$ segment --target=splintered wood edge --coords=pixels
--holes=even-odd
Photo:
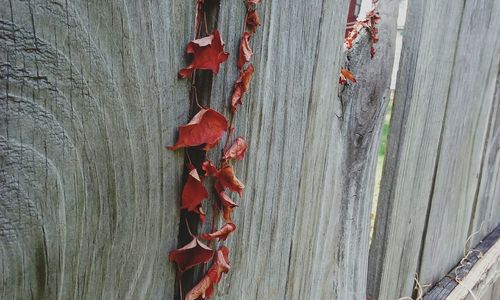
[[[464,299],[471,293],[473,293],[476,299],[480,299],[483,295],[496,281],[499,277],[500,273],[500,238],[496,242],[473,267],[467,275],[450,294],[446,299],[451,300]]]
[[[443,299],[452,300],[464,299],[472,292],[478,300],[500,276],[500,225],[499,225],[473,249],[467,253],[455,268],[438,282],[430,291],[425,294],[423,299],[427,300],[436,299]]]

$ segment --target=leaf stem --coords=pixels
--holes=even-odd
[[[186,217],[184,218],[185,222],[188,232],[192,238],[196,238],[195,237],[192,233],[187,219]]]

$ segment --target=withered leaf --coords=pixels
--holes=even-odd
[[[195,237],[191,242],[185,245],[184,247],[171,251],[169,255],[169,261],[175,261],[181,273],[201,263],[207,262],[213,255],[214,251]]]
[[[348,70],[344,68],[341,67],[341,76],[340,80],[339,80],[341,84],[343,84],[347,83],[347,80],[352,81],[350,82],[356,83],[356,79],[354,75]]]
[[[204,186],[202,180],[199,175],[196,169],[193,165],[189,164],[188,166],[189,172],[188,177],[184,186],[182,193],[182,203],[181,208],[190,211],[195,211],[204,199],[208,197],[208,192]]]
[[[185,300],[207,299],[212,296],[214,289],[214,284],[219,283],[223,273],[229,272],[230,266],[228,257],[229,253],[229,249],[226,247],[222,247],[217,251],[216,260],[214,264],[213,264],[204,276],[185,296]]]
[[[179,77],[184,78],[192,75],[193,71],[197,69],[206,70],[210,70],[214,73],[217,74],[219,70],[219,65],[227,60],[230,55],[224,51],[224,44],[220,35],[219,31],[215,30],[211,35],[190,42],[187,47],[186,52],[193,55],[193,60],[190,65],[184,68],[179,71]]]
[[[226,240],[229,234],[236,230],[236,225],[233,223],[226,223],[226,224],[216,231],[211,233],[206,233],[201,235],[200,238],[208,240],[211,240],[217,238],[220,240]]]
[[[251,32],[255,33],[257,29],[257,27],[261,25],[259,17],[256,11],[254,10],[250,10],[247,15],[246,24],[246,25]]]
[[[249,88],[249,84],[252,78],[254,72],[254,68],[252,64],[250,64],[244,71],[240,72],[240,75],[235,84],[235,85],[231,101],[231,109],[233,113],[237,110],[237,106],[243,104],[243,95],[247,92]]]
[[[237,64],[238,69],[242,69],[242,68],[246,62],[249,62],[253,54],[249,44],[250,40],[251,34],[250,32],[244,32],[241,39],[240,43],[239,54]]]
[[[247,149],[247,144],[245,140],[241,137],[237,137],[234,141],[230,148],[226,150],[223,156],[223,159],[226,160],[232,159],[241,160],[243,159]]]
[[[175,150],[185,147],[198,146],[198,145],[207,144],[211,145],[218,142],[227,130],[228,126],[226,118],[222,115],[214,110],[210,109],[201,109],[191,120],[188,124],[179,126],[179,137],[177,142],[174,146],[168,147],[168,149]]]

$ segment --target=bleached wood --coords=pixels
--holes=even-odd
[[[240,206],[233,214],[239,229],[228,239],[233,271],[219,284],[217,298],[225,299],[359,299],[364,297],[366,286],[366,263],[368,254],[369,222],[375,157],[382,118],[388,99],[384,97],[389,85],[394,50],[396,1],[385,1],[381,42],[376,46],[379,55],[372,62],[369,58],[369,45],[366,38],[353,57],[352,67],[361,82],[343,93],[348,103],[343,121],[338,118],[343,111],[338,96],[339,64],[345,60],[342,49],[347,1],[288,1],[286,14],[280,1],[263,1],[258,8],[263,24],[252,39],[256,71],[250,90],[236,116],[236,135],[243,135],[249,142],[248,153],[244,161],[235,163],[238,176],[246,183],[246,189],[242,200],[233,195]],[[240,25],[245,8],[223,1],[220,8],[218,26],[231,53],[236,53],[241,31]],[[237,55],[233,55],[214,78],[210,104],[218,110],[227,113],[230,95],[237,72],[234,65]],[[216,161],[219,151],[215,150],[208,156]],[[202,230],[210,230],[210,218]]]
[[[174,140],[177,125],[186,122],[189,107],[187,82],[178,81],[175,73],[184,62],[184,48],[191,35],[194,6],[192,1],[37,1],[1,0],[0,6],[0,299],[172,299],[175,285],[175,269],[166,260],[168,251],[176,247],[183,157],[180,153],[168,152],[162,146]]]
[[[494,98],[500,55],[500,38],[488,39],[498,35],[500,21],[497,17],[500,13],[500,1],[480,0],[482,1],[466,1],[462,15],[456,53],[454,59],[453,73],[450,84],[447,105],[434,177],[432,194],[430,199],[431,207],[429,213],[420,268],[420,278],[422,282],[431,283],[444,276],[463,255],[465,249],[474,245],[465,245],[470,233],[471,219],[474,202],[488,201],[486,194],[476,199],[479,188],[479,182],[481,174],[481,163],[486,150],[488,128],[493,106],[500,104]],[[496,226],[500,219],[493,221],[485,220],[487,227],[477,238],[482,238]],[[489,168],[499,169],[499,165],[488,160]],[[491,213],[496,215],[500,213],[497,197],[496,208]],[[481,43],[480,51],[475,55],[470,55],[476,48]],[[491,175],[487,173],[482,178],[487,181]]]
[[[395,299],[412,294],[415,273],[420,273],[419,280],[422,285],[429,284],[446,274],[462,255],[469,228],[485,146],[486,135],[491,111],[498,64],[498,21],[494,16],[499,13],[499,1],[479,1],[410,1],[405,28],[403,46],[388,144],[388,151],[382,179],[374,240],[372,246],[369,272],[374,278],[368,290],[368,295],[377,299]]]

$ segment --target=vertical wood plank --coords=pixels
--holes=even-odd
[[[493,104],[499,105],[493,101],[498,70],[500,47],[500,40],[497,36],[500,22],[496,16],[500,14],[500,2],[487,0],[472,1],[468,0],[465,4],[461,22],[458,41],[442,133],[431,198],[431,204],[421,260],[420,277],[422,282],[433,283],[446,274],[464,254],[468,237],[473,205],[477,194],[483,156],[485,152],[488,125]],[[478,235],[483,238],[491,229]],[[484,198],[479,198],[475,201],[488,201]],[[475,55],[471,55],[471,51],[476,51]]]
[[[425,228],[427,211],[431,192],[441,128],[447,101],[464,1],[409,1],[400,64],[389,137],[387,154],[379,197],[375,230],[371,248],[369,274],[373,280],[369,282],[368,294],[375,299],[395,299],[412,294],[414,273],[417,269],[422,238]]]
[[[0,207],[0,252],[1,264],[0,297],[7,299],[19,298],[70,299],[172,298],[175,284],[175,267],[166,264],[166,254],[177,245],[178,199],[183,159],[180,153],[164,151],[163,145],[175,141],[176,125],[187,121],[188,105],[188,84],[176,80],[177,69],[184,64],[184,48],[192,30],[193,4],[189,1],[12,1],[0,2]]]

